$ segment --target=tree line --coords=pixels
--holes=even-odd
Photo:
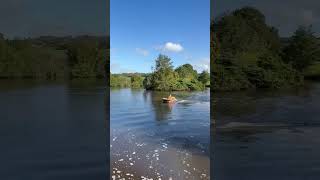
[[[118,74],[110,74],[110,86],[120,88],[128,87],[135,88],[144,88],[148,90],[165,91],[184,91],[203,90],[206,86],[210,86],[210,76],[208,72],[204,71],[199,74],[190,64],[185,64],[178,67],[174,68],[172,64],[172,60],[166,55],[160,54],[155,61],[155,66],[152,73],[144,74],[135,73],[130,75]]]
[[[13,39],[5,39],[4,35],[0,34],[0,78],[21,78],[44,79],[75,78],[102,78],[106,77],[106,70],[108,65],[109,49],[109,37],[80,36],[76,37],[61,37],[45,36],[37,38]]]
[[[265,16],[257,9],[250,7],[245,7],[223,15],[211,21],[211,25],[210,29],[211,33],[210,47],[211,51],[211,66],[212,89],[225,91],[246,89],[253,88],[279,88],[291,86],[298,86],[303,84],[305,78],[320,77],[320,42],[312,30],[312,26],[305,27],[300,26],[290,38],[281,38],[278,33],[277,29],[266,24]]]

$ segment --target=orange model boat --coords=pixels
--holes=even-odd
[[[175,97],[171,96],[171,93],[168,98],[162,98],[163,103],[171,103],[177,101]]]

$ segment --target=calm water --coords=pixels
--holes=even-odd
[[[106,158],[105,145],[106,141],[105,134],[105,88],[102,82],[87,83],[83,82],[61,83],[36,83],[28,80],[22,81],[8,81],[0,80],[0,142],[1,146],[0,151],[0,179],[13,180],[19,179],[42,180],[53,179],[66,180],[75,179],[80,180],[107,179],[106,168]]]
[[[210,171],[209,165],[210,119],[210,104],[209,91],[189,93],[172,93],[179,101],[173,105],[162,103],[161,98],[169,95],[168,93],[147,91],[143,90],[119,89],[121,90],[111,90],[110,96],[111,114],[111,135],[110,139],[111,143],[111,172],[114,178],[139,179],[147,178],[160,179],[193,179],[209,179]]]
[[[319,179],[320,173],[320,83],[309,83],[306,87],[293,90],[279,91],[274,92],[267,91],[215,94],[214,102],[216,126],[212,131],[215,142],[211,154],[213,162],[212,170],[214,179],[219,180],[242,180],[266,180],[275,179],[284,180]]]

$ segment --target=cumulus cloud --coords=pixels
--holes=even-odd
[[[161,46],[156,48],[158,50],[160,50],[166,52],[180,52],[184,50],[183,46],[180,44],[178,43],[169,42],[165,43],[165,44]]]
[[[149,54],[148,50],[140,48],[137,48],[135,49],[137,53],[143,55],[144,56],[148,56]]]
[[[201,58],[203,59],[196,60],[192,63],[195,69],[199,72],[201,72],[205,70],[206,71],[210,72],[210,58]]]

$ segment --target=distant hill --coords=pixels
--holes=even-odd
[[[100,47],[103,48],[109,49],[110,47],[109,40],[110,42],[110,37],[106,36],[91,36],[86,35],[82,36],[74,36],[76,37],[70,36],[61,37],[51,36],[42,36],[35,38],[24,39],[22,40],[27,40],[31,42],[32,44],[45,47],[49,47],[62,48],[69,44],[73,42],[86,41],[94,41],[98,42]]]
[[[114,74],[117,75],[121,75],[125,76],[130,77],[137,75],[144,77],[145,77],[151,73],[139,73],[135,72],[137,73],[126,73]]]

